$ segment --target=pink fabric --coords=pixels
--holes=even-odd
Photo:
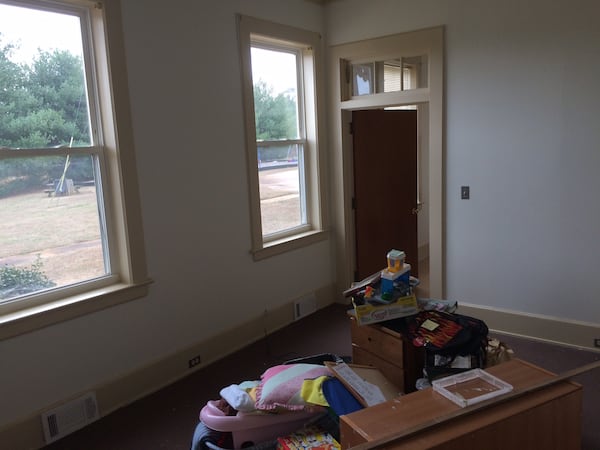
[[[315,379],[321,376],[332,376],[331,372],[325,365],[307,364],[291,364],[275,366],[270,368],[263,373],[257,392],[256,408],[263,410],[271,410],[279,408],[290,410],[297,410],[304,409],[308,406],[301,395],[301,391],[302,385],[305,379]]]

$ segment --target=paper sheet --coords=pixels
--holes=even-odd
[[[368,407],[387,401],[379,387],[363,379],[345,363],[338,363],[335,367],[336,374],[361,396],[364,400]]]

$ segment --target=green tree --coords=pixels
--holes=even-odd
[[[11,56],[16,46],[10,43],[4,44],[0,33],[0,146],[17,149],[22,148],[42,148],[90,144],[90,136],[87,101],[82,59],[65,51],[55,50],[51,52],[39,50],[31,64],[19,64],[12,61]],[[11,159],[0,162],[0,197],[17,193],[34,188],[38,188],[61,175],[65,162],[63,157],[30,157],[21,159]],[[91,179],[93,175],[89,157],[72,158],[68,176],[77,179]]]
[[[33,100],[23,87],[22,82],[25,76],[25,71],[23,67],[11,61],[10,57],[15,47],[11,44],[3,44],[0,39],[0,146],[8,147],[12,147],[12,140],[9,131],[12,121],[17,117],[21,115],[20,108],[24,105],[29,103]]]
[[[53,50],[53,52],[39,51],[31,66],[28,76],[26,88],[31,95],[37,99],[42,110],[49,110],[57,113],[62,120],[61,124],[56,123],[57,127],[53,128],[54,133],[48,137],[52,139],[50,145],[69,145],[72,138],[75,143],[81,142],[89,146],[90,142],[86,100],[84,84],[84,74],[81,58],[75,56],[66,51]]]
[[[297,122],[298,124],[296,101],[289,96],[282,93],[275,95],[273,93],[273,88],[267,85],[263,80],[259,80],[254,86],[255,123],[257,140],[266,140],[293,139],[298,137]]]

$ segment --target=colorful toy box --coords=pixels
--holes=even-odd
[[[356,318],[359,325],[367,325],[416,314],[419,312],[415,295],[413,294],[407,296],[398,298],[390,304],[375,305],[370,303],[359,304],[355,298],[352,298]]]
[[[341,450],[341,446],[337,440],[330,434],[316,427],[307,427],[306,429],[298,431],[290,435],[283,437],[277,438],[277,450]]]

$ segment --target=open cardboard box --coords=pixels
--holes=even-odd
[[[360,304],[352,297],[352,301],[358,325],[367,325],[416,314],[419,312],[416,296],[412,294],[407,296],[397,298],[395,301],[388,304],[376,305],[369,303]]]
[[[364,365],[329,362],[325,362],[325,365],[331,369],[334,374],[364,407],[373,406],[368,392],[363,392],[359,383],[355,383],[352,378],[355,376],[361,380],[377,387],[381,393],[381,402],[390,400],[402,395],[402,391],[385,377],[380,370],[373,366]],[[346,376],[348,368],[354,372],[351,377]]]

